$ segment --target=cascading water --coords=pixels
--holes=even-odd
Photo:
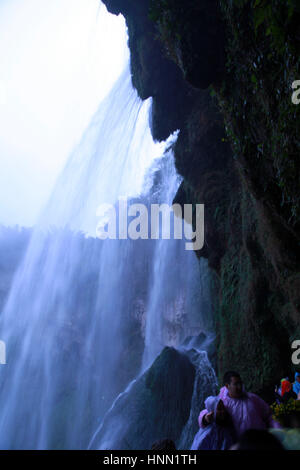
[[[115,204],[119,197],[135,197],[146,201],[171,203],[179,184],[179,179],[175,172],[172,151],[166,152],[162,159],[156,160],[159,171],[153,171],[153,182],[159,173],[160,177],[159,188],[153,183],[149,194],[141,195],[145,172],[153,160],[163,153],[164,145],[153,144],[147,120],[151,102],[142,103],[132,88],[129,65],[124,72],[102,104],[78,146],[70,157],[54,189],[53,193],[34,230],[24,258],[16,274],[0,319],[0,336],[7,346],[7,364],[0,369],[0,448],[5,449],[46,449],[61,448],[76,449],[87,448],[93,434],[115,398],[139,372],[148,367],[165,345],[178,346],[185,336],[198,333],[208,325],[200,312],[206,310],[205,296],[197,295],[198,282],[205,270],[205,264],[199,265],[194,254],[185,250],[183,240],[99,240],[93,237],[97,224],[97,207],[103,203]]]
[[[216,390],[216,377],[205,350],[213,340],[209,289],[207,264],[203,259],[199,264],[194,252],[185,250],[185,240],[160,239],[154,240],[142,241],[140,245],[128,240],[127,248],[133,256],[140,258],[140,269],[144,266],[143,284],[146,291],[143,296],[141,288],[135,301],[140,302],[144,343],[143,353],[139,372],[125,391],[120,394],[106,414],[93,435],[89,445],[90,449],[134,449],[128,443],[140,449],[141,442],[151,446],[151,438],[144,431],[144,438],[132,438],[130,434],[138,433],[138,426],[144,427],[136,420],[145,421],[143,411],[131,410],[134,402],[143,402],[143,393],[140,389],[148,369],[166,346],[177,348],[190,359],[196,370],[196,375],[189,422],[182,431],[183,435],[179,442],[180,448],[185,449],[192,441],[191,437],[195,432],[195,418],[207,395],[214,394]],[[133,201],[147,205],[150,211],[151,204],[171,204],[181,180],[175,169],[173,152],[169,149],[163,157],[156,161],[150,169],[146,185],[147,191]],[[170,390],[175,385],[170,382]],[[159,417],[155,425],[159,427]],[[167,408],[164,414],[168,415]],[[151,428],[151,423],[146,424]]]
[[[153,268],[152,277],[149,287],[149,300],[146,313],[145,346],[142,370],[148,368],[157,356],[166,345],[178,346],[183,339],[190,334],[196,335],[202,330],[208,330],[212,328],[208,299],[209,295],[208,291],[199,295],[201,280],[204,276],[207,268],[204,262],[199,263],[193,251],[186,250],[185,241],[181,239],[176,239],[171,237],[171,239],[161,239],[156,242],[153,260]],[[150,197],[153,203],[167,204],[171,206],[181,181],[176,171],[172,151],[165,160],[161,170],[161,183],[159,188],[152,189]],[[177,217],[173,214],[172,221]]]
[[[7,365],[1,368],[1,396],[5,403],[0,412],[0,447],[5,448],[51,448],[56,447],[81,448],[86,446],[88,433],[118,391],[116,372],[123,348],[126,320],[122,303],[128,287],[122,279],[125,253],[114,240],[100,241],[85,240],[72,234],[69,230],[95,233],[97,222],[97,206],[102,203],[115,202],[119,196],[128,196],[139,190],[145,168],[161,150],[152,141],[148,125],[149,103],[142,104],[131,85],[130,75],[128,67],[103,103],[79,146],[71,156],[54,190],[48,205],[34,231],[24,260],[14,280],[5,308],[1,315],[1,337],[7,344]],[[69,418],[60,424],[60,412]],[[50,226],[59,227],[49,234],[47,230]]]

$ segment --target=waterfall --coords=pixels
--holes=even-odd
[[[191,444],[191,437],[197,425],[197,413],[203,406],[205,397],[216,392],[216,377],[205,350],[209,350],[214,339],[211,315],[211,306],[207,262],[203,260],[198,261],[194,252],[186,251],[184,240],[176,240],[166,239],[139,241],[127,241],[127,250],[132,254],[131,259],[135,257],[139,260],[139,269],[134,266],[134,273],[142,272],[143,286],[138,287],[135,305],[141,307],[136,310],[142,331],[143,345],[139,372],[125,390],[119,394],[99,424],[90,441],[89,449],[133,449],[135,445],[140,445],[128,434],[141,425],[137,420],[144,422],[143,412],[129,411],[136,401],[142,400],[143,393],[140,389],[151,366],[166,346],[173,347],[187,356],[195,368],[196,376],[189,420],[182,432],[183,436],[178,442],[182,449],[188,449],[187,444]],[[150,209],[151,204],[172,203],[181,180],[176,171],[172,146],[165,151],[162,157],[154,161],[145,178],[144,189],[141,195],[131,202],[142,203]],[[176,140],[177,134],[170,141]],[[158,420],[156,427],[160,428]],[[148,441],[145,436],[144,443]]]
[[[101,203],[115,204],[121,196],[150,205],[153,201],[171,204],[180,182],[175,170],[173,151],[167,147],[177,136],[162,144],[153,143],[149,127],[149,115],[151,100],[142,103],[132,85],[128,63],[125,70],[102,103],[80,142],[71,155],[32,234],[24,257],[16,273],[5,305],[0,316],[0,337],[6,344],[7,365],[0,367],[0,449],[86,449],[95,431],[115,400],[138,375],[148,368],[165,345],[179,347],[184,339],[208,328],[209,306],[208,291],[203,293],[199,287],[207,268],[204,261],[199,264],[194,253],[184,250],[184,240],[99,240],[95,236],[98,219],[97,210]]]
[[[147,369],[165,346],[178,346],[189,335],[196,335],[205,330],[209,331],[212,327],[208,283],[201,291],[201,283],[207,272],[207,266],[204,260],[198,261],[194,252],[185,250],[185,241],[181,239],[165,239],[161,237],[156,243],[153,257],[152,276],[149,286],[149,299],[146,312],[145,345],[142,370]],[[150,190],[149,198],[154,203],[171,205],[182,179],[178,175],[175,168],[174,156],[171,150],[163,160],[160,175],[161,182]],[[173,213],[172,222],[176,216]]]
[[[89,434],[122,386],[126,385],[126,375],[116,375],[124,350],[129,319],[127,315],[128,287],[124,281],[124,266],[129,266],[124,245],[114,240],[103,241],[80,236],[79,231],[89,234],[95,233],[97,222],[97,206],[102,203],[115,202],[119,196],[132,196],[140,190],[145,169],[161,151],[161,147],[154,144],[151,137],[148,122],[149,101],[143,104],[132,87],[129,65],[102,104],[80,143],[71,156],[33,233],[24,259],[15,277],[4,309],[1,314],[1,338],[7,345],[7,365],[1,368],[1,398],[5,404],[0,411],[0,448],[85,448]],[[64,417],[60,424],[60,412]]]

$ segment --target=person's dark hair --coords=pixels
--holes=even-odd
[[[282,416],[281,423],[283,427],[287,428],[296,429],[294,428],[300,429],[300,413],[294,411],[292,412]]]
[[[266,430],[260,429],[249,429],[243,433],[239,440],[237,445],[236,450],[284,450],[284,448],[280,441],[273,435]]]
[[[169,451],[176,450],[176,448],[175,444],[172,440],[168,439],[162,439],[164,440],[160,440],[153,443],[151,447],[151,450],[165,450]]]
[[[240,378],[240,374],[234,371],[227,371],[224,375],[223,380],[223,384],[225,385],[230,383],[232,377],[235,377]]]

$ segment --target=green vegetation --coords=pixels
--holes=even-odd
[[[255,391],[272,384],[283,375],[292,372],[290,343],[299,336],[300,284],[299,261],[300,252],[299,133],[300,106],[292,103],[292,83],[300,78],[300,6],[297,0],[204,0],[200,2],[175,0],[151,0],[148,15],[148,29],[139,28],[140,47],[131,48],[139,58],[133,68],[139,85],[145,96],[177,97],[183,94],[184,86],[168,86],[174,70],[162,71],[158,58],[166,54],[181,70],[188,88],[185,96],[190,96],[190,103],[185,97],[172,109],[163,102],[159,108],[154,98],[153,114],[160,127],[167,121],[174,123],[171,118],[179,109],[183,116],[176,128],[181,129],[175,148],[175,161],[177,169],[184,179],[175,199],[180,203],[205,203],[205,247],[196,255],[205,257],[214,271],[213,280],[215,322],[217,335],[218,371],[220,378],[226,368],[236,368],[241,372],[247,387]],[[154,42],[146,48],[151,37]]]
[[[290,415],[295,415],[300,416],[300,401],[291,398],[288,402],[279,404],[275,403],[271,406],[271,407],[273,414],[273,418],[277,421],[283,426],[286,426],[289,419]]]
[[[236,159],[240,160],[242,167],[255,183],[256,194],[269,200],[278,211],[286,224],[295,229],[299,228],[300,214],[300,196],[299,191],[300,175],[297,171],[300,146],[300,140],[298,130],[300,114],[300,108],[292,103],[292,82],[300,78],[299,33],[299,17],[300,7],[292,0],[236,0],[229,2],[221,0],[222,13],[227,26],[226,59],[226,74],[221,87],[215,90],[224,116],[227,134],[231,141]]]
[[[149,19],[155,23],[158,29],[158,37],[163,43],[167,57],[171,58],[174,62],[178,64],[178,58],[176,49],[177,47],[176,42],[181,40],[182,36],[187,34],[188,23],[187,19],[189,8],[188,8],[190,0],[184,3],[180,0],[151,0],[149,11]]]

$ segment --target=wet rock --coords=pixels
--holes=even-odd
[[[189,417],[195,374],[195,368],[189,359],[183,354],[172,348],[166,347],[147,371],[131,385],[128,391],[120,396],[104,419],[102,428],[96,436],[92,447],[104,449],[150,449],[153,442],[164,438],[168,438],[177,441]]]

